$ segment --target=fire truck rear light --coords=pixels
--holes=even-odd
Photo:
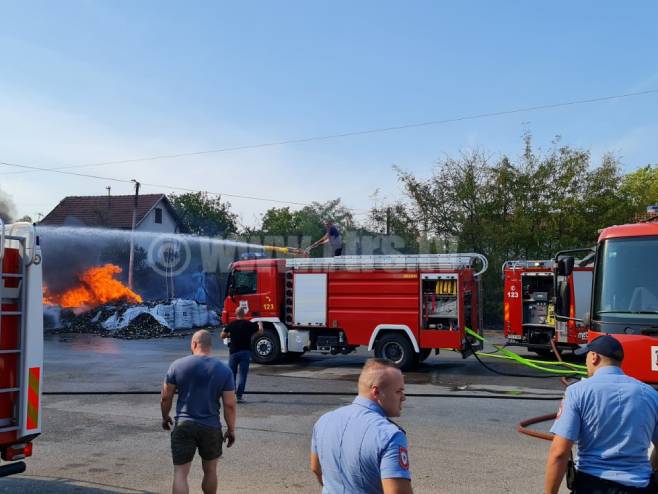
[[[7,461],[11,461],[23,459],[32,455],[32,443],[22,443],[7,447],[3,453],[2,458]]]

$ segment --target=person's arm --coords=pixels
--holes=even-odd
[[[413,490],[409,479],[401,478],[390,478],[386,479],[382,479],[382,486],[384,494],[413,494]]]
[[[314,452],[311,452],[310,457],[310,466],[311,470],[315,475],[320,485],[323,486],[322,475],[322,471],[318,455]]]
[[[413,492],[411,482],[410,462],[408,448],[408,443],[405,434],[401,431],[397,431],[393,436],[387,445],[380,461],[380,477],[384,494],[410,494]]]
[[[257,333],[259,336],[263,334],[264,332],[264,327],[262,321],[258,320],[260,321],[257,321],[258,328]]]
[[[222,339],[229,338],[230,336],[231,329],[230,328],[230,324],[223,328],[220,334],[220,339]]]
[[[568,462],[570,458],[571,450],[574,442],[555,434],[550,448],[546,468],[545,485],[544,494],[557,494],[566,472]]]
[[[650,462],[651,460],[651,466],[654,471],[658,470],[658,442],[653,442],[653,449],[651,453]]]
[[[306,249],[308,251],[309,251],[321,245],[322,245],[326,244],[329,240],[329,235],[330,234],[326,233],[321,238]]]
[[[162,424],[162,428],[165,430],[170,430],[173,423],[170,413],[173,403],[173,399],[176,389],[176,385],[164,382],[163,387],[161,394],[161,402]]]
[[[227,429],[224,435],[224,440],[227,444],[227,447],[231,447],[235,441],[235,429],[237,410],[235,390],[229,390],[222,393],[223,414],[226,423]]]

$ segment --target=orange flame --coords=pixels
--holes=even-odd
[[[113,277],[123,271],[120,267],[113,264],[89,268],[79,276],[80,285],[58,294],[51,294],[44,285],[43,302],[47,304],[56,305],[67,308],[93,307],[115,301],[142,302],[142,297],[133,291],[118,280]]]

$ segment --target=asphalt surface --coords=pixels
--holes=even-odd
[[[172,473],[168,434],[161,430],[158,392],[169,362],[189,352],[189,337],[125,341],[86,335],[53,335],[46,337],[45,392],[144,391],[145,395],[48,395],[43,398],[43,435],[36,441],[26,474],[0,479],[0,493],[169,493]],[[417,371],[405,374],[409,396],[398,423],[407,430],[415,493],[541,493],[548,442],[520,435],[515,430],[519,420],[556,411],[563,388],[558,379],[537,379],[498,376],[483,368],[472,356],[464,360],[457,354],[448,351],[428,360]],[[220,492],[309,493],[321,491],[307,465],[312,425],[322,413],[351,401],[360,367],[368,356],[366,351],[346,356],[305,355],[298,363],[275,366],[252,366],[246,391],[285,394],[246,394],[247,403],[239,405],[237,443],[226,451],[220,463]],[[491,362],[500,371],[529,374],[534,372],[510,363]],[[200,465],[196,459],[190,479],[190,492],[200,492]],[[345,395],[286,395],[290,392],[336,393]],[[221,358],[227,358],[227,350],[221,345],[215,353]],[[489,340],[501,342],[497,334],[489,333]],[[550,424],[538,426],[544,431]]]

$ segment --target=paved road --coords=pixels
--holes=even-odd
[[[458,355],[442,354],[406,376],[410,393],[439,394],[450,397],[408,398],[400,423],[408,431],[415,492],[420,493],[500,493],[541,492],[544,466],[548,443],[517,434],[514,427],[522,419],[555,411],[558,402],[521,400],[517,397],[558,397],[562,386],[554,379],[509,378],[493,375],[471,358],[463,361]],[[31,493],[36,492],[100,494],[109,493],[168,493],[171,473],[168,434],[160,429],[158,396],[152,395],[122,396],[44,396],[44,432],[35,445],[35,456],[29,460],[27,474],[0,480],[0,493]],[[307,396],[247,395],[248,403],[239,407],[238,443],[226,451],[220,465],[220,492],[299,493],[320,492],[308,468],[309,435],[314,422],[323,412],[351,401],[349,396]],[[157,391],[169,362],[188,351],[188,338],[141,341],[123,341],[80,335],[47,337],[46,345],[46,391],[144,390]],[[327,391],[351,394],[355,389],[355,379],[366,356],[363,352],[345,357],[308,356],[298,364],[273,367],[255,365],[247,389],[265,391]],[[191,476],[191,492],[200,492],[199,466]],[[508,364],[495,364],[500,369],[527,372]],[[226,349],[218,348],[219,357],[226,357]],[[489,397],[502,395],[512,398],[504,400]],[[481,398],[459,397],[480,394]]]

